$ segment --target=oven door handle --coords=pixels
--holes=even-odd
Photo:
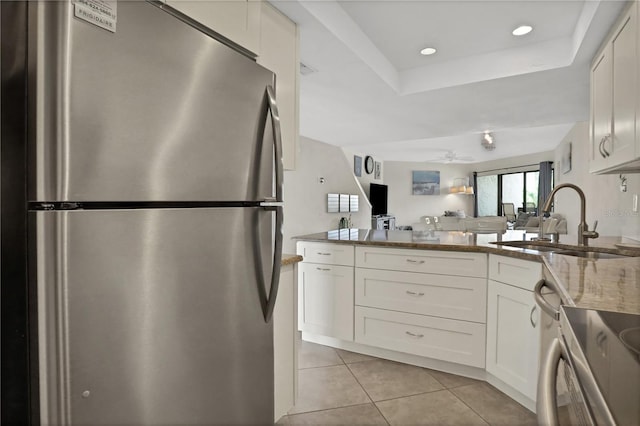
[[[557,393],[556,381],[559,364],[561,359],[567,359],[567,350],[563,341],[557,338],[554,338],[545,357],[542,362],[539,374],[537,391],[536,408],[538,423],[541,426],[558,426]]]

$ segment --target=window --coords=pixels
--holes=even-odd
[[[479,176],[477,179],[477,184],[478,216],[498,216],[498,175],[489,175],[487,176]]]
[[[478,216],[494,216],[503,214],[502,207],[502,203],[513,203],[518,212],[525,212],[537,214],[538,210],[538,194],[539,174],[538,170],[529,171],[479,176],[477,178],[477,186]]]

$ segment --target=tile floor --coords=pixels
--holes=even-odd
[[[535,415],[485,382],[376,358],[306,342],[301,342],[299,353],[299,390],[298,403],[288,414],[279,421],[278,425],[501,425],[536,425]]]

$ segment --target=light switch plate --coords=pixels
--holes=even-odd
[[[634,212],[638,212],[638,194],[634,194],[633,196],[632,207],[632,211]]]

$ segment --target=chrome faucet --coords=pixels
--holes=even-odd
[[[598,238],[599,234],[595,230],[597,226],[597,220],[594,224],[594,229],[590,232],[585,219],[586,205],[586,199],[583,191],[576,185],[568,183],[564,183],[554,187],[547,200],[541,210],[541,216],[550,211],[554,196],[561,188],[572,188],[577,192],[580,198],[580,222],[578,226],[578,245],[587,246],[589,238]],[[540,221],[542,224],[542,216]]]

